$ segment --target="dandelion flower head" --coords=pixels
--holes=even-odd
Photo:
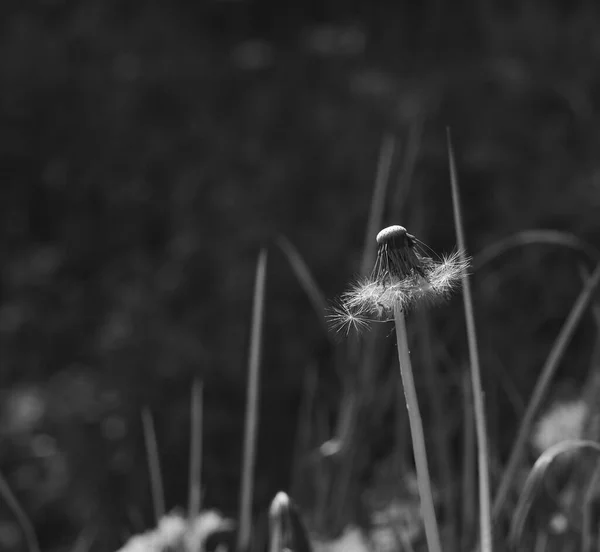
[[[395,307],[406,309],[421,303],[434,303],[447,298],[450,293],[458,284],[467,265],[456,252],[448,256],[433,258],[428,255],[428,248],[402,226],[395,225],[382,229],[377,236],[377,255],[374,267],[370,275],[357,281],[351,288],[342,295],[339,302],[330,315],[333,326],[339,331],[361,330],[372,321],[384,321],[393,320]]]

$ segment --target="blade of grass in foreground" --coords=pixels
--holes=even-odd
[[[600,263],[587,282],[577,298],[554,343],[538,379],[520,427],[496,494],[493,506],[493,514],[496,519],[501,512],[519,467],[520,462],[524,452],[534,419],[553,378],[562,357],[600,281]]]
[[[489,463],[484,398],[482,385],[473,306],[470,283],[467,271],[463,270],[462,278],[464,307],[465,313],[473,395],[474,417],[477,441],[480,523],[480,551],[485,552],[491,552],[492,546],[491,504],[489,477]],[[449,128],[447,134],[449,162],[453,207],[458,248],[462,263],[466,266],[466,250],[460,201],[458,178],[455,157]]]
[[[202,429],[203,397],[204,385],[198,377],[194,382],[192,389],[191,400],[191,422],[189,476],[188,518],[192,521],[199,515],[201,506],[201,482],[202,460],[202,444],[203,440]]]
[[[528,477],[521,493],[511,521],[511,525],[509,533],[509,542],[514,548],[521,536],[527,516],[531,508],[536,491],[540,488],[544,477],[549,467],[555,458],[559,455],[568,452],[585,449],[593,452],[600,456],[600,444],[592,441],[578,440],[569,440],[557,444],[549,448],[541,454],[535,463]]]
[[[582,437],[596,442],[600,436],[596,421],[598,412],[598,399],[600,393],[600,302],[597,297],[593,297],[591,310],[596,330],[596,337],[590,357],[588,373],[584,382],[583,400],[587,407],[586,420]],[[587,468],[591,471],[589,483],[582,493],[582,539],[581,552],[591,552],[593,546],[594,524],[594,503],[600,488],[600,462],[595,462],[595,466]],[[589,272],[581,265],[580,270],[583,283],[589,278]]]
[[[21,506],[16,497],[13,493],[3,475],[0,472],[0,495],[4,500],[4,501],[12,512],[21,528],[25,541],[30,552],[40,552],[40,548],[34,528],[29,518]]]
[[[258,422],[260,368],[266,280],[267,250],[263,248],[259,254],[256,271],[253,302],[248,373],[243,458],[241,480],[239,526],[237,545],[238,552],[244,552],[248,550],[251,536],[253,484]]]
[[[473,418],[472,384],[470,380],[469,373],[465,370],[463,378],[463,427],[462,436],[463,440],[462,479],[462,494],[461,498],[462,506],[461,550],[466,550],[475,526],[475,514],[476,494],[475,473],[476,469],[475,454],[475,436]]]
[[[143,432],[147,453],[147,457],[151,487],[151,491],[157,527],[159,522],[165,516],[165,502],[157,440],[152,415],[149,407],[142,408],[142,422]]]

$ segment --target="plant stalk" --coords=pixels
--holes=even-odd
[[[428,465],[422,419],[420,413],[410,358],[404,313],[398,303],[394,309],[394,314],[400,370],[409,418],[418,485],[421,504],[421,509],[429,552],[441,552],[441,544],[435,511],[432,489]]]

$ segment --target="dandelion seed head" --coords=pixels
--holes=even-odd
[[[368,327],[370,321],[385,322],[394,319],[394,311],[398,308],[404,310],[419,304],[435,304],[447,298],[452,290],[457,287],[468,264],[458,252],[439,258],[432,258],[424,254],[423,244],[402,226],[394,225],[383,229],[378,233],[376,240],[378,245],[376,261],[371,274],[356,281],[341,297],[339,302],[328,317],[336,331],[347,334],[352,330],[358,331]]]
[[[343,334],[347,337],[352,332],[359,333],[369,327],[369,318],[356,309],[353,310],[343,303],[331,307],[330,311],[326,316],[330,324],[330,326],[337,334]]]

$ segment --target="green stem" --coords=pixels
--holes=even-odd
[[[400,370],[408,413],[412,439],[417,479],[420,497],[422,513],[429,552],[441,552],[441,546],[439,532],[436,518],[429,471],[425,443],[423,427],[413,375],[409,352],[405,320],[401,306],[397,304],[394,310],[395,323]]]

